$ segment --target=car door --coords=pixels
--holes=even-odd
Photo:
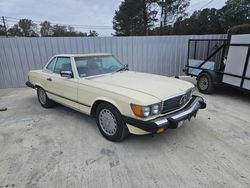
[[[74,108],[78,110],[79,106],[77,102],[77,94],[78,80],[75,76],[72,69],[72,64],[71,57],[57,57],[53,71],[53,73],[48,75],[47,79],[48,85],[47,83],[47,88],[46,90],[49,98],[70,107]],[[68,78],[64,77],[61,76],[61,71],[71,71],[73,74],[72,78]]]
[[[41,88],[42,86],[44,90],[45,88],[45,91],[50,91],[52,87],[51,77],[53,73],[54,68],[57,58],[58,57],[53,57],[42,71],[43,73],[41,77]]]

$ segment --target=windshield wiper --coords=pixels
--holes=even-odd
[[[124,71],[127,69],[124,67],[119,69],[115,72],[119,72]]]
[[[125,71],[129,69],[127,68],[129,67],[125,66],[121,68],[116,71],[117,72]]]

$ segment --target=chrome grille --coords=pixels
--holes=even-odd
[[[190,100],[192,96],[192,90],[188,90],[187,92],[181,95],[179,95],[175,97],[168,99],[163,102],[163,106],[162,113],[167,113],[173,111],[175,111],[185,106]]]

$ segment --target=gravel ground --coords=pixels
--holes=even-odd
[[[45,109],[40,106],[37,100],[35,91],[27,88],[0,90],[0,108],[6,107],[8,111],[0,111],[0,188],[7,187],[25,187],[29,188],[44,187],[58,188],[69,187],[199,187],[250,187],[250,96],[228,88],[218,89],[216,94],[203,96],[208,104],[208,109],[199,112],[197,118],[175,130],[167,130],[165,133],[153,136],[130,136],[121,143],[113,143],[104,139],[100,134],[94,119],[68,108],[59,105],[52,109]],[[193,82],[193,79],[187,79]]]

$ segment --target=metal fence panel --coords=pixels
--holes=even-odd
[[[72,37],[24,38],[0,38],[0,88],[20,87],[24,86],[29,70],[41,69],[53,55],[65,53],[96,53],[105,52],[114,54],[123,63],[129,65],[130,70],[138,71],[157,74],[168,76],[181,75],[184,73],[182,71],[185,66],[187,60],[188,46],[188,39],[225,39],[227,35],[191,35],[189,36],[149,36],[127,37]],[[199,48],[199,54],[204,54],[208,51],[204,45]]]

